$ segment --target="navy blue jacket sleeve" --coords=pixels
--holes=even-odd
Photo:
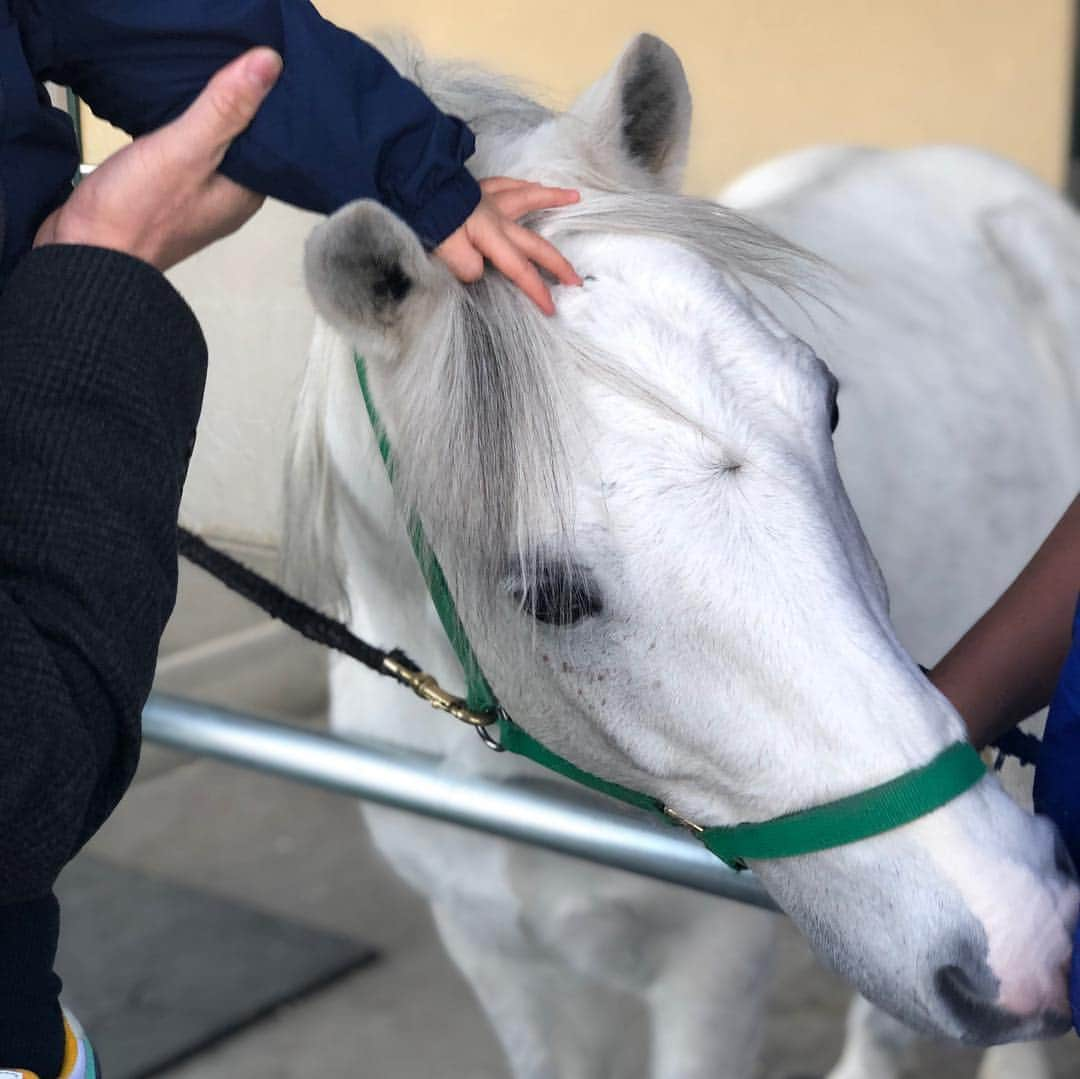
[[[168,0],[19,0],[17,7],[25,47],[35,75],[71,86],[97,114],[135,136],[152,129],[180,114],[221,66],[253,45],[270,45],[284,56],[284,72],[249,129],[233,145],[220,168],[224,174],[257,191],[310,210],[329,213],[357,197],[375,198],[402,217],[429,247],[436,246],[462,223],[480,199],[479,186],[463,165],[474,149],[473,135],[461,120],[442,114],[414,83],[402,78],[376,49],[321,17],[308,0]]]

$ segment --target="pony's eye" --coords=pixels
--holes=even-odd
[[[560,626],[569,626],[600,613],[604,609],[599,587],[588,572],[579,568],[539,566],[528,585],[517,584],[510,589],[522,612],[542,623]]]

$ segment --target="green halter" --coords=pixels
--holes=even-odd
[[[703,828],[678,815],[657,798],[604,779],[569,762],[534,739],[505,713],[483,674],[460,620],[440,565],[427,542],[420,521],[412,521],[410,539],[440,620],[465,674],[467,689],[464,705],[443,693],[422,693],[426,700],[483,730],[489,725],[498,727],[498,742],[485,738],[495,748],[521,755],[578,783],[690,829],[712,853],[736,870],[745,869],[748,861],[784,858],[830,849],[890,831],[926,815],[964,793],[982,777],[986,768],[977,752],[966,742],[953,743],[927,764],[880,785],[816,807],[760,822]],[[370,394],[364,359],[357,354],[354,362],[368,415],[378,440],[380,452],[392,481],[393,473],[390,447]],[[421,673],[414,688],[434,684]]]

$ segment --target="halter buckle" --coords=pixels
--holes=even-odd
[[[661,810],[673,823],[690,831],[697,835],[701,835],[705,830],[703,827],[693,822],[682,816],[665,804]]]

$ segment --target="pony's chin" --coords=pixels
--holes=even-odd
[[[913,1022],[909,1024],[922,1033],[934,1038],[951,1040],[975,1047],[986,1048],[996,1045],[1021,1041],[1053,1039],[1062,1036],[1071,1029],[1072,1023],[1068,1015],[1055,1011],[1045,1011],[1035,1015],[1026,1016],[993,1007],[970,1018],[958,1028],[952,1021],[939,1026],[931,1022]]]

